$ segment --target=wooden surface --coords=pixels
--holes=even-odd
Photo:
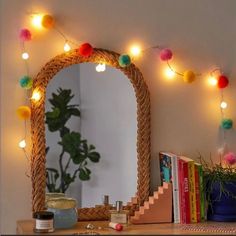
[[[126,227],[124,227],[124,231],[118,232],[108,227],[108,222],[102,221],[98,221],[94,222],[90,221],[91,222],[78,222],[76,226],[73,228],[65,230],[55,230],[55,232],[49,235],[78,235],[84,233],[88,234],[89,230],[85,228],[88,223],[93,224],[96,228],[92,231],[102,235],[108,234],[107,235],[137,235],[141,234],[142,235],[202,235],[217,235],[230,234],[226,232],[218,232],[220,233],[212,232],[201,232],[185,230],[182,229],[182,225],[178,224],[167,223],[159,224],[153,224],[133,225],[129,225]],[[34,225],[34,220],[22,220],[17,222],[17,234],[24,235],[34,235],[33,229]],[[218,223],[207,222],[203,225],[219,225],[234,227],[236,228],[236,223]],[[232,232],[231,235],[236,235]],[[98,229],[99,226],[102,229]],[[48,234],[43,234],[46,235]]]

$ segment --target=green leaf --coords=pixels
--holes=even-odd
[[[56,93],[52,93],[52,98],[49,99],[49,101],[52,105],[52,111],[49,111],[45,113],[46,119],[46,124],[48,125],[48,129],[52,132],[54,132],[62,129],[70,118],[72,116],[80,116],[80,112],[78,108],[75,108],[79,106],[77,105],[69,105],[69,103],[74,96],[74,95],[71,94],[71,90],[69,89],[63,89],[59,88],[57,91],[57,95]]]
[[[80,169],[79,178],[84,181],[91,179],[90,178],[90,173],[87,171],[83,169]]]
[[[96,163],[99,162],[100,156],[101,155],[97,152],[92,152],[88,154],[88,157],[91,161]]]
[[[60,113],[60,109],[56,107],[52,109],[54,110],[50,112],[46,112],[46,114],[45,112],[46,118],[50,119],[54,119],[58,117],[59,117]]]
[[[83,162],[86,158],[86,156],[79,153],[75,154],[77,155],[71,156],[73,163],[78,165],[79,164]]]
[[[76,108],[71,108],[67,110],[69,111],[68,112],[72,115],[80,117],[80,110]]]
[[[85,168],[86,172],[90,175],[91,174],[91,170],[86,167]]]
[[[60,131],[60,135],[62,138],[65,134],[70,133],[70,129],[64,126]]]
[[[76,156],[78,153],[78,148],[80,145],[81,141],[81,137],[80,133],[74,132],[70,133],[65,134],[62,138],[62,142],[61,143],[65,152],[67,152],[72,156]]]
[[[95,146],[93,145],[89,145],[89,150],[95,150]]]
[[[75,180],[71,177],[70,173],[65,173],[67,174],[63,175],[63,179],[65,184],[68,185],[74,181]]]

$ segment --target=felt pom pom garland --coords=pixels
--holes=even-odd
[[[202,76],[202,73],[197,73],[189,68],[183,72],[179,72],[174,69],[171,64],[174,53],[170,48],[165,48],[158,46],[153,46],[143,50],[137,45],[133,45],[131,48],[130,53],[125,52],[121,54],[118,60],[118,65],[121,67],[127,67],[131,65],[133,61],[143,53],[150,49],[159,50],[159,57],[161,61],[167,65],[168,70],[167,77],[172,78],[178,75],[186,84],[192,84],[198,77]],[[229,118],[225,118],[225,109],[227,108],[227,104],[224,98],[224,89],[228,87],[229,83],[229,79],[221,72],[219,68],[214,68],[209,74],[210,76],[208,80],[210,85],[217,86],[220,91],[221,99],[220,103],[221,119],[220,126],[223,133],[223,146],[218,149],[219,155],[223,156],[226,151],[225,147],[226,143],[226,131],[232,129],[233,125],[233,120]],[[48,14],[44,15],[35,15],[33,19],[35,27],[42,27],[49,30],[52,29],[56,31],[64,40],[63,48],[65,53],[69,52],[73,46],[80,57],[90,57],[93,53],[93,46],[89,43],[79,43],[69,40],[63,32],[57,28],[55,18]],[[32,34],[29,28],[22,28],[19,33],[19,37],[22,47],[22,58],[25,62],[26,74],[20,78],[19,83],[21,87],[27,91],[27,100],[31,99],[35,102],[39,101],[41,96],[39,91],[31,91],[33,80],[29,74],[29,66],[28,61],[30,56],[25,47],[25,43],[32,40]],[[25,149],[26,145],[26,121],[30,119],[31,112],[29,106],[20,106],[17,110],[17,114],[20,119],[24,121],[25,125],[25,134],[23,139],[19,142],[19,146],[24,152],[27,159],[29,158]],[[101,61],[96,67],[96,72],[104,72],[106,68],[105,64]],[[232,154],[236,159],[235,155],[231,153],[225,160],[232,160]]]

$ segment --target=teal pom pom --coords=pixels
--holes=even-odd
[[[224,129],[231,129],[233,125],[233,123],[232,119],[223,119],[221,122],[221,127]]]
[[[32,78],[26,75],[22,77],[19,82],[21,87],[25,89],[31,89],[32,85],[33,85],[33,81]]]
[[[120,56],[119,59],[119,64],[121,67],[125,67],[130,65],[131,63],[131,59],[129,55],[125,54],[124,54]]]

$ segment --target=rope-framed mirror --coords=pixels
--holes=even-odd
[[[45,103],[46,89],[48,84],[59,71],[74,64],[87,63],[85,62],[100,63],[104,63],[117,69],[124,73],[131,83],[134,89],[137,105],[137,186],[137,190],[136,194],[138,205],[142,205],[144,201],[148,199],[150,188],[150,104],[150,98],[149,91],[141,72],[134,64],[132,64],[126,67],[121,67],[118,62],[120,54],[103,49],[97,49],[95,48],[91,56],[85,57],[78,54],[77,50],[73,50],[55,57],[47,63],[40,71],[34,79],[33,90],[40,92],[40,99],[37,101],[31,100],[31,134],[32,142],[31,165],[32,197],[32,212],[43,210],[45,207],[46,171],[45,165],[46,161],[45,117]],[[88,220],[91,219],[100,219],[104,218],[99,216],[104,209],[100,208],[83,208],[79,210],[79,218]]]

